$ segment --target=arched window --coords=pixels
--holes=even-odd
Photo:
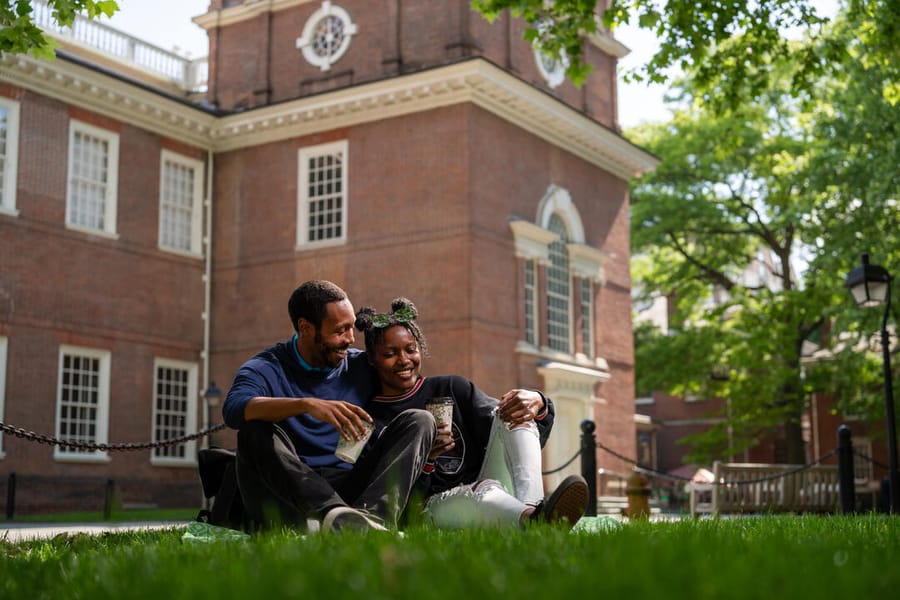
[[[549,244],[549,257],[550,263],[547,270],[547,321],[548,345],[550,349],[570,353],[570,313],[571,279],[567,246],[569,238],[565,223],[558,214],[552,214],[548,226],[548,230],[557,235],[558,239]]]

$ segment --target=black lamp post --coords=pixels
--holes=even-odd
[[[204,393],[204,397],[207,409],[207,427],[210,428],[213,426],[213,411],[220,403],[222,396],[221,390],[216,386],[215,382],[211,381]],[[213,433],[208,433],[208,446],[213,445]]]
[[[844,285],[851,291],[858,305],[864,307],[878,306],[883,303],[885,307],[881,328],[881,339],[883,354],[883,363],[885,404],[888,432],[890,512],[896,514],[900,513],[900,471],[898,471],[898,458],[896,426],[892,386],[892,375],[890,363],[890,343],[887,327],[887,321],[890,310],[891,292],[891,276],[884,267],[869,264],[869,254],[864,252],[861,256],[862,264],[854,269],[847,277]]]

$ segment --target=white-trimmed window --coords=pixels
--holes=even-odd
[[[7,361],[8,341],[6,337],[0,335],[0,420],[5,421],[5,398]],[[0,460],[6,455],[3,448],[3,433],[0,431]]]
[[[594,305],[593,292],[593,286],[591,281],[587,279],[580,279],[580,303],[581,321],[581,338],[584,355],[590,358],[594,356],[594,328],[593,309]]]
[[[103,444],[108,442],[109,393],[110,379],[110,351],[64,345],[60,347],[56,428],[56,437],[66,441],[93,444]],[[54,458],[61,460],[82,461],[109,461],[106,451],[55,446]]]
[[[191,363],[157,358],[154,364],[154,393],[152,438],[155,443],[182,437],[196,431],[196,419],[198,394],[197,379],[198,369],[196,363]],[[192,440],[181,444],[154,447],[151,462],[156,465],[195,465],[196,442]]]
[[[68,188],[66,210],[66,225],[71,228],[114,236],[116,232],[116,216],[118,153],[119,137],[116,133],[77,121],[71,120],[70,125],[68,165]]]
[[[347,207],[347,188],[348,176],[347,163],[348,145],[346,141],[299,149],[298,214],[298,246],[342,244],[346,239]]]
[[[322,71],[326,71],[344,55],[349,48],[352,36],[357,33],[357,25],[351,22],[350,14],[344,9],[333,4],[328,0],[324,0],[320,8],[313,13],[306,22],[302,34],[296,41],[296,47],[301,50],[304,57],[311,65],[319,67]]]
[[[851,438],[851,444],[854,452],[853,457],[854,478],[856,483],[861,484],[867,483],[873,479],[872,444],[868,439],[862,438]]]
[[[553,88],[557,87],[565,81],[565,73],[570,61],[564,50],[557,59],[548,52],[544,51],[539,40],[534,43],[533,47],[535,62],[539,71],[549,87]],[[536,28],[540,35],[544,35],[544,33],[549,27],[550,23],[545,20],[541,20],[536,24]]]
[[[203,163],[198,160],[185,157],[164,149],[161,154],[159,229],[159,245],[161,249],[197,256],[201,255],[202,219],[202,181]]]
[[[537,261],[533,259],[526,259],[524,262],[524,294],[525,338],[525,342],[534,346],[538,345],[537,326],[538,321],[537,274]]]
[[[555,214],[550,219],[548,229],[559,236],[558,240],[551,242],[549,246],[549,255],[550,263],[547,270],[547,319],[548,345],[550,349],[566,353],[571,352],[570,336],[571,304],[571,277],[569,267],[568,250],[566,244],[568,236],[565,224],[559,216]]]
[[[10,99],[0,97],[0,213],[17,215],[16,204],[19,117],[19,103]]]

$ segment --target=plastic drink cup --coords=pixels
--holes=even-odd
[[[371,436],[374,430],[374,425],[365,421],[365,434],[362,439],[358,440],[354,438],[349,440],[340,435],[335,453],[336,457],[345,462],[352,464],[356,462],[367,442]]]
[[[425,407],[434,417],[436,425],[440,426],[444,424],[452,423],[453,409],[453,399],[450,397],[436,397],[430,399],[426,402]]]

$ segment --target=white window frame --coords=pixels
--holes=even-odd
[[[560,51],[560,57],[556,58],[542,49],[538,39],[533,46],[533,52],[537,68],[549,87],[552,89],[557,87],[565,81],[565,75],[570,63],[568,56],[564,51]],[[543,19],[537,23],[535,27],[541,36],[547,30],[550,24]]]
[[[349,145],[347,140],[302,148],[298,152],[298,191],[297,248],[302,249],[314,248],[346,244],[347,232],[349,188]],[[340,223],[341,234],[336,237],[318,240],[309,240],[309,233],[310,203],[318,200],[308,195],[310,174],[309,162],[312,157],[327,156],[340,156],[341,164],[341,191],[338,197],[341,203]]]
[[[72,119],[70,119],[67,181],[66,208],[66,228],[109,237],[117,237],[116,230],[118,174],[119,135],[114,132]],[[72,185],[74,174],[74,141],[77,134],[86,135],[100,139],[107,143],[107,179],[104,183],[105,187],[103,225],[102,229],[87,226],[72,222]]]
[[[187,371],[186,409],[183,435],[188,435],[197,431],[197,415],[199,394],[198,389],[198,367],[196,363],[160,358],[155,358],[153,369],[153,405],[150,436],[153,442],[161,441],[160,432],[157,427],[157,418],[160,412],[158,392],[159,372],[160,368],[168,368]],[[191,440],[182,444],[184,448],[184,457],[158,455],[157,452],[162,448],[154,448],[151,454],[151,464],[158,466],[196,466],[196,440]]]
[[[594,309],[594,287],[593,282],[589,279],[581,278],[579,287],[581,314],[582,321],[581,326],[581,333],[583,350],[583,354],[588,358],[593,358],[595,354]]]
[[[296,41],[296,47],[301,50],[302,54],[306,61],[324,71],[328,71],[348,50],[353,36],[358,32],[357,24],[352,23],[350,15],[345,9],[332,4],[329,0],[325,0],[320,8],[313,12],[306,22],[301,35]],[[320,55],[315,48],[318,26],[324,19],[338,19],[342,25],[342,33],[343,37],[340,43],[334,51],[325,56]]]
[[[0,336],[0,420],[5,421],[5,401],[6,379],[8,348],[8,339],[4,336]],[[0,432],[0,460],[5,457],[3,432]]]
[[[19,214],[16,204],[19,133],[20,111],[20,103],[5,97],[0,97],[0,109],[6,110],[6,150],[5,161],[2,174],[2,196],[0,196],[0,214],[5,214],[15,216]]]
[[[158,245],[160,249],[168,252],[195,257],[202,257],[203,185],[203,162],[165,149],[161,151],[160,165],[159,207],[158,230]],[[166,175],[167,163],[193,171],[193,183],[191,192],[190,225],[190,243],[188,249],[181,248],[166,244],[164,240],[164,220],[163,216],[167,189],[166,184]]]
[[[858,438],[854,437],[850,439],[853,452],[854,477],[856,485],[863,485],[873,480],[874,471],[872,461],[872,446],[871,441],[866,438]]]
[[[99,360],[98,370],[97,409],[95,426],[96,434],[91,443],[102,444],[108,443],[109,412],[110,394],[111,353],[105,350],[67,345],[61,345],[59,349],[59,361],[55,426],[56,437],[62,439],[61,429],[63,390],[63,377],[64,361],[66,356],[74,356]],[[96,450],[92,452],[83,452],[55,445],[53,457],[56,461],[67,462],[110,462],[108,451]]]
[[[571,262],[569,256],[567,244],[569,235],[568,226],[563,215],[556,215],[566,232],[566,238],[551,242],[550,261],[547,271],[547,277],[545,294],[547,299],[547,345],[550,350],[567,354],[573,354],[573,291],[574,291]],[[561,249],[561,254],[565,257],[566,294],[563,298],[558,292],[551,292],[551,286],[554,282],[554,273],[558,268],[553,262],[553,248]],[[564,309],[565,323],[559,323],[551,317],[554,311],[554,298],[565,300],[566,305]],[[560,336],[552,334],[550,327],[557,324],[565,327],[565,348],[556,347],[557,342],[562,342]]]
[[[524,308],[525,320],[524,341],[528,344],[534,347],[538,347],[539,343],[539,326],[540,322],[539,315],[538,261],[532,257],[524,260]]]

